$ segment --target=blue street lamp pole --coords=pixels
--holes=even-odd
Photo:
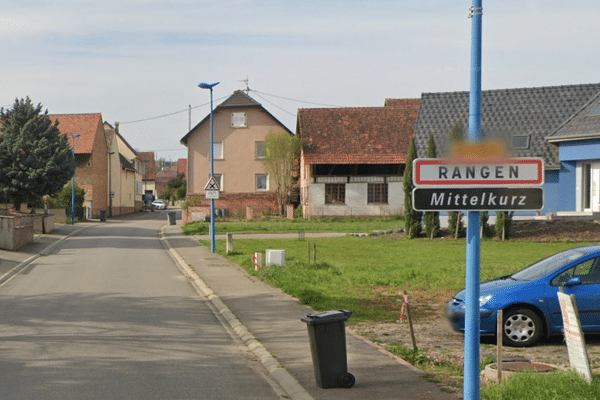
[[[74,225],[75,221],[75,175],[74,173],[72,180],[72,225]],[[73,139],[73,156],[75,160],[75,138],[81,137],[80,136],[80,134],[70,134]]]
[[[465,400],[478,400],[480,396],[479,373],[480,347],[480,317],[479,313],[480,277],[480,212],[470,211],[467,214],[466,284],[465,305],[465,345],[464,368],[464,380],[463,391]],[[469,15],[472,19],[471,64],[470,98],[469,105],[469,129],[468,140],[475,143],[481,139],[481,66],[482,0],[473,0]]]
[[[204,83],[200,83],[198,86],[201,88],[210,90],[210,102],[211,106],[210,119],[210,149],[211,171],[210,178],[214,180],[214,136],[213,113],[213,87],[220,83],[218,82],[210,84]],[[215,253],[216,249],[215,240],[215,212],[214,205],[215,207],[214,199],[211,199],[211,208],[210,225],[211,247],[211,253]]]

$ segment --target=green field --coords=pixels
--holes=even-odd
[[[453,293],[463,288],[465,283],[465,240],[442,239],[430,240],[424,239],[410,240],[383,236],[323,238],[306,240],[292,239],[274,239],[270,240],[240,239],[234,236],[234,253],[228,257],[262,279],[318,310],[347,308],[354,311],[353,322],[369,320],[393,320],[397,315],[399,291],[407,290],[417,301],[415,305],[415,318],[427,317],[427,307],[420,306],[418,300],[437,299],[448,300]],[[481,245],[481,277],[482,281],[514,272],[542,258],[561,250],[581,245],[581,243],[540,243],[509,241],[484,240]],[[250,258],[256,252],[265,253],[265,249],[284,249],[286,254],[286,267],[269,267],[256,272]],[[216,240],[217,252],[225,254],[225,240]]]

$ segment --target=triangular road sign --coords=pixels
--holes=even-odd
[[[214,177],[215,176],[211,176],[204,189],[205,190],[220,190],[219,184],[218,183]]]

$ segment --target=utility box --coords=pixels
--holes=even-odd
[[[268,266],[273,265],[280,266],[284,266],[285,264],[285,250],[266,249],[266,256],[265,265]]]

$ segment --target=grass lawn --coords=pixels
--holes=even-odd
[[[240,232],[250,233],[275,232],[368,232],[380,230],[387,230],[404,228],[404,220],[394,217],[387,218],[364,218],[358,219],[354,218],[322,219],[311,220],[299,219],[288,220],[284,219],[244,220],[240,221],[218,220],[215,224],[215,233]],[[191,235],[200,235],[209,233],[209,223],[198,222],[185,225],[183,228],[184,233]]]
[[[502,382],[501,384],[494,384],[481,387],[481,399],[486,400],[501,400],[505,399],[524,400],[559,400],[564,399],[593,400],[600,399],[600,378],[596,375],[592,383],[588,383],[582,379],[573,371],[568,372],[559,372],[548,374],[522,373],[516,375],[512,378]]]
[[[234,245],[235,253],[228,256],[234,261],[270,284],[281,289],[317,310],[339,309],[343,308],[355,311],[349,323],[370,320],[393,320],[397,318],[400,296],[399,291],[407,290],[414,300],[413,309],[416,319],[427,317],[433,310],[433,304],[447,301],[453,293],[463,288],[465,283],[465,240],[431,239],[408,240],[385,236],[322,238],[306,240],[290,239],[258,240],[236,238],[234,234]],[[483,240],[481,246],[481,277],[482,281],[514,272],[542,258],[564,249],[582,245],[568,242],[540,243],[509,241]],[[250,258],[256,252],[265,253],[265,249],[284,249],[286,253],[286,267],[269,267],[256,272]],[[225,254],[225,240],[216,240],[217,253]],[[309,263],[309,248],[311,257]]]

